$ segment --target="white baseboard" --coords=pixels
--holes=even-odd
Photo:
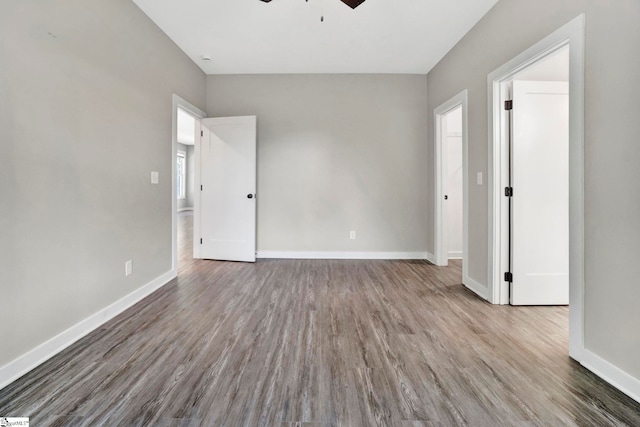
[[[435,261],[435,257],[432,253],[428,252],[426,254],[426,260],[432,264],[437,265]]]
[[[177,275],[176,270],[171,270],[117,301],[80,322],[0,368],[0,390],[60,352],[141,300],[174,279]]]
[[[185,208],[181,208],[177,209],[177,212],[192,211],[195,209],[192,207],[183,207]]]
[[[449,251],[448,254],[448,259],[461,259],[463,258],[463,254],[462,251]]]
[[[395,260],[409,259],[410,260],[423,260],[427,259],[427,253],[423,252],[315,252],[293,251],[258,251],[255,257],[263,259],[346,259]]]
[[[489,300],[488,295],[488,291],[489,293],[488,287],[484,286],[478,282],[472,279],[468,276],[463,276],[462,281],[463,285],[476,294],[480,297],[488,301]]]
[[[631,398],[640,403],[640,380],[634,377],[585,348],[582,352],[580,363],[586,368],[605,381]]]

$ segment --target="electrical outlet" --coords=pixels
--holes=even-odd
[[[356,238],[356,231],[352,230],[350,232],[350,238],[351,240],[355,240]]]
[[[128,276],[132,274],[132,260],[127,260],[125,264],[125,276]]]
[[[482,185],[483,183],[483,176],[482,172],[478,172],[477,175],[477,185]]]
[[[158,184],[159,182],[159,172],[155,171],[152,171],[151,174],[151,183],[154,184]]]

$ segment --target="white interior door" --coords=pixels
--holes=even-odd
[[[244,116],[243,117],[209,118],[201,120],[201,138],[199,148],[199,170],[201,190],[195,218],[200,236],[195,236],[194,244],[200,243],[198,258],[237,261],[255,262],[256,230],[256,116]]]
[[[567,305],[569,301],[569,174],[568,166],[569,144],[569,109],[568,82],[557,82],[513,81],[513,135],[511,151],[512,159],[512,221],[511,250],[513,280],[511,284],[511,305]]]

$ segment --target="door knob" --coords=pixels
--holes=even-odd
[[[249,194],[248,193],[247,198],[252,199],[253,198],[253,194]]]
[[[448,195],[445,195],[444,198],[444,200],[448,200]]]

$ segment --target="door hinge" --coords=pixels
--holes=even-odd
[[[204,133],[201,129],[201,137],[205,136],[204,135]]]
[[[509,282],[509,283],[513,282],[513,276],[511,272],[505,272],[504,275],[504,281]]]
[[[202,237],[200,240],[200,244],[203,244],[203,240]]]
[[[513,188],[511,187],[505,187],[505,196],[508,197],[513,197]]]
[[[513,100],[506,100],[505,103],[505,110],[507,110],[508,111],[513,109]]]

